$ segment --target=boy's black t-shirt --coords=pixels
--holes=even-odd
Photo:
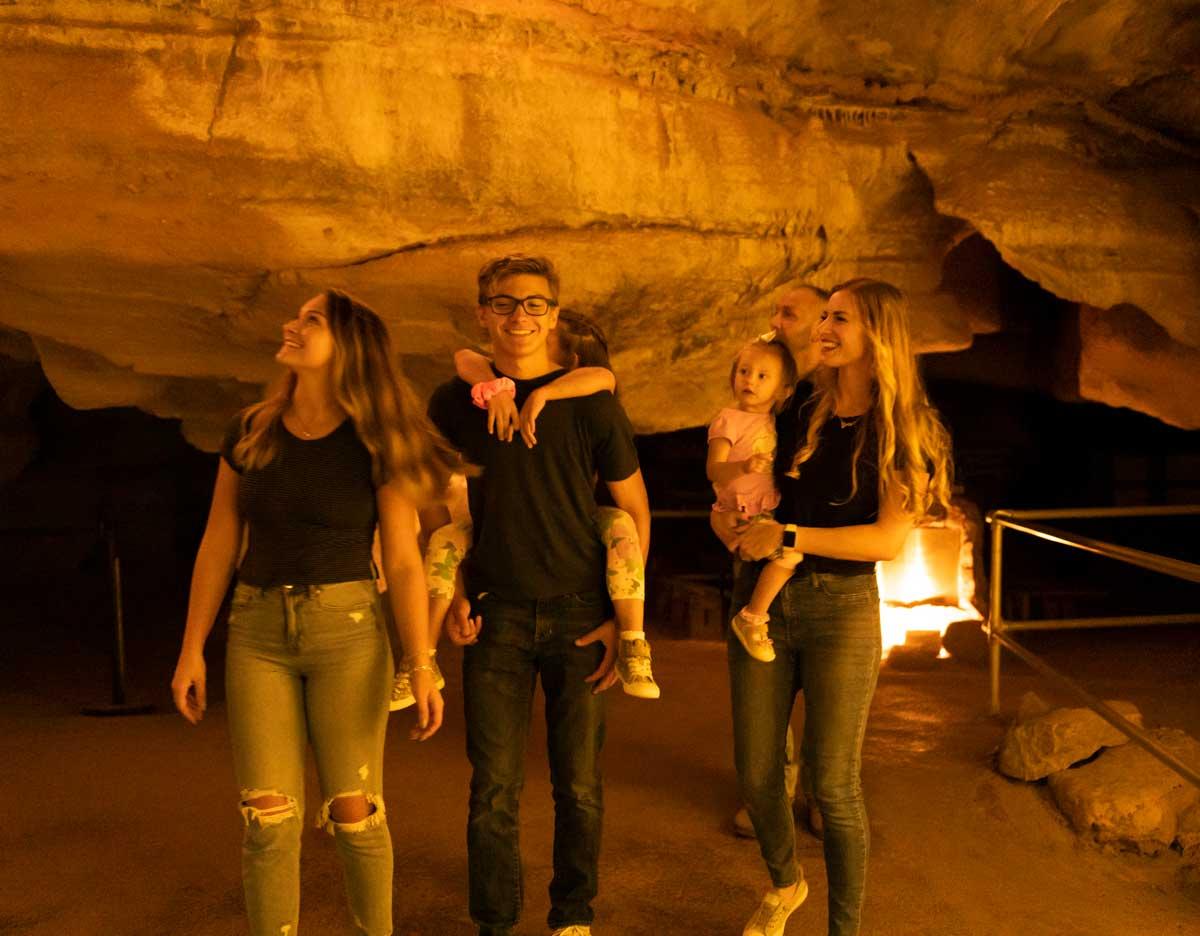
[[[261,469],[245,470],[234,459],[234,447],[241,437],[241,417],[231,422],[221,447],[221,456],[239,475],[238,510],[248,529],[247,550],[238,573],[239,581],[259,587],[334,583],[372,578],[371,555],[377,512],[370,454],[358,436],[350,418],[326,436],[311,440],[299,439],[280,424],[278,452],[273,460]]]
[[[431,421],[468,461],[483,468],[483,475],[468,480],[468,498],[474,529],[474,543],[465,565],[466,585],[471,597],[486,592],[517,601],[605,589],[605,556],[594,527],[594,478],[597,471],[602,481],[622,481],[639,469],[632,428],[622,408],[610,392],[548,402],[537,419],[537,443],[531,450],[517,434],[510,443],[501,441],[487,431],[487,413],[472,404],[469,384],[456,377],[436,389],[428,405]],[[563,375],[559,370],[531,380],[514,380],[518,409],[531,391]]]
[[[876,433],[868,415],[843,428],[836,416],[829,418],[822,427],[818,445],[812,458],[800,465],[798,478],[787,477],[795,453],[805,442],[812,408],[810,384],[801,381],[785,410],[777,416],[777,455],[775,463],[776,482],[780,489],[781,501],[775,512],[776,521],[801,526],[827,528],[873,523],[877,519],[879,507]],[[872,574],[876,565],[872,562],[845,560],[806,554],[802,568],[811,571],[847,574]],[[852,498],[851,469],[859,429],[866,433],[857,473],[857,487]]]

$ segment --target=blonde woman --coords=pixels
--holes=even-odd
[[[204,645],[247,538],[229,618],[225,698],[244,826],[242,873],[251,934],[264,936],[297,931],[299,909],[299,860],[306,745],[312,743],[324,802],[316,822],[334,837],[343,865],[354,925],[363,936],[391,934],[392,854],[382,790],[382,760],[392,659],[372,575],[371,546],[378,526],[387,593],[409,663],[418,716],[412,737],[423,741],[439,730],[443,707],[430,664],[422,563],[417,544],[417,505],[442,492],[457,459],[428,425],[393,366],[387,330],[375,312],[332,289],[309,300],[284,327],[276,360],[288,369],[275,393],[239,414],[226,434],[207,527],[196,559],[183,644],[172,684],[176,708],[195,725],[207,708]]]
[[[801,383],[791,405],[778,418],[777,479],[782,497],[776,519],[749,526],[737,543],[744,558],[762,559],[781,549],[804,554],[803,562],[772,604],[768,632],[776,657],[768,663],[751,657],[737,639],[728,640],[737,769],[742,790],[772,884],[744,930],[744,936],[778,936],[809,891],[795,857],[793,819],[784,781],[785,736],[797,690],[805,693],[805,724],[802,750],[824,826],[824,851],[829,889],[829,936],[853,936],[859,932],[869,843],[868,826],[860,780],[862,740],[882,654],[874,562],[895,557],[916,521],[945,514],[951,492],[949,437],[927,399],[909,342],[907,300],[901,290],[880,281],[857,279],[834,288],[812,334],[821,358],[810,387]],[[756,570],[747,563],[735,589],[745,595],[753,588]]]

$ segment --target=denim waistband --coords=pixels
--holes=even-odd
[[[260,597],[275,593],[284,594],[290,594],[296,597],[315,597],[325,590],[341,586],[368,584],[375,584],[369,579],[363,579],[329,583],[312,583],[308,584],[292,583],[267,586],[260,586],[238,581],[236,588],[246,589],[256,596]]]
[[[293,649],[298,649],[300,642],[300,625],[296,612],[296,600],[301,599],[313,599],[325,592],[341,587],[350,586],[361,588],[365,586],[374,590],[374,581],[367,579],[331,583],[299,585],[287,584],[262,587],[239,582],[236,588],[244,593],[248,591],[254,599],[260,599],[277,594],[281,601],[284,618],[285,637],[288,646]]]

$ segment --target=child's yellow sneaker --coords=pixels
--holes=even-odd
[[[661,692],[652,674],[650,646],[645,639],[619,637],[616,670],[625,693],[638,698],[649,699],[659,699]]]

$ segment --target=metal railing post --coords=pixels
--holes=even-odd
[[[990,591],[988,617],[989,663],[990,683],[990,700],[991,714],[996,715],[1000,713],[1000,702],[999,685],[1002,647],[998,635],[1003,631],[1002,600],[1003,524],[998,520],[995,511],[987,517],[991,525],[991,550]]]

